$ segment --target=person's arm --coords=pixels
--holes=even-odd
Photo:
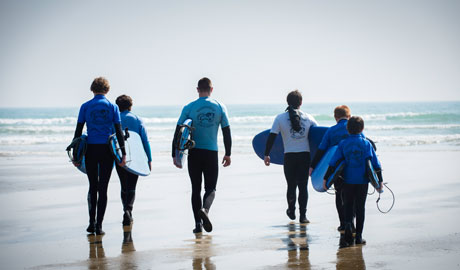
[[[179,133],[181,126],[179,125],[177,125],[175,131],[173,138],[172,145],[172,156],[174,159],[175,155],[176,145],[178,138]]]
[[[74,135],[74,139],[78,138],[82,136],[83,126],[84,128],[84,123],[77,123]]]
[[[271,149],[273,146],[276,139],[277,134],[281,131],[279,121],[280,115],[278,115],[275,119],[272,125],[269,136],[267,140],[265,149],[264,154],[264,164],[267,166],[271,165],[270,164],[270,156],[269,156]]]
[[[266,145],[264,153],[264,162],[266,166],[269,166],[270,164],[270,156],[269,156],[271,149],[272,148],[277,136],[277,134],[275,133],[270,133],[266,143]]]
[[[227,127],[222,128],[222,132],[223,136],[225,151],[225,155],[222,162],[223,166],[226,167],[230,165],[231,163],[231,157],[230,159],[231,154],[231,150],[232,142],[231,135],[230,126],[225,126]]]

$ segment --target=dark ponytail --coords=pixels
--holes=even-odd
[[[292,106],[288,106],[285,110],[289,112],[289,120],[290,118],[292,128],[297,132],[299,132],[301,129],[300,120],[300,116],[298,112]]]
[[[289,116],[291,123],[292,128],[298,133],[301,129],[300,120],[300,116],[298,111],[296,111],[300,106],[302,102],[302,96],[300,92],[298,90],[294,90],[289,93],[287,97],[287,102],[289,106],[285,109],[289,112]]]

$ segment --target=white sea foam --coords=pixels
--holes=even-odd
[[[69,124],[75,125],[77,121],[77,117],[64,117],[62,118],[36,118],[38,119],[30,118],[20,118],[16,119],[12,118],[0,118],[0,124],[5,125],[63,125],[61,124],[71,125]]]

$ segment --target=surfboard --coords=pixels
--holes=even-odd
[[[375,189],[379,189],[380,187],[379,179],[378,178],[372,165],[372,163],[368,158],[366,161],[366,171],[368,179],[371,184]]]
[[[326,182],[326,186],[328,190],[338,179],[341,175],[345,166],[345,160],[341,160],[336,167],[335,171],[329,177]],[[321,189],[323,190],[319,192],[324,192],[327,190]],[[321,182],[323,182],[323,179],[321,179]],[[317,191],[319,191],[318,189]],[[327,168],[326,169],[327,171]]]
[[[310,156],[312,160],[324,135],[328,128],[320,126],[314,126],[309,128],[308,137],[310,148]],[[284,165],[284,147],[282,138],[281,134],[278,134],[271,150],[270,155],[269,154],[271,163],[280,165]],[[255,136],[252,141],[253,148],[255,152],[259,158],[264,159],[265,148],[268,137],[270,133],[270,129],[263,131]]]
[[[323,185],[323,180],[326,172],[329,166],[329,162],[332,158],[336,151],[338,147],[337,144],[336,146],[330,147],[326,152],[315,168],[312,173],[311,178],[312,185],[315,190],[319,192],[324,192],[327,190],[324,190]],[[328,187],[330,187],[331,183]]]
[[[284,147],[282,137],[279,133],[276,138],[270,153],[270,162],[274,164],[283,165],[284,163]],[[270,133],[270,129],[268,129],[258,134],[253,138],[252,143],[255,152],[259,158],[264,159],[264,155],[266,143],[268,139]]]
[[[195,142],[192,139],[192,120],[190,119],[186,119],[181,126],[179,132],[177,140],[175,143],[175,162],[180,168],[184,168],[183,167],[185,156],[190,148],[191,149],[195,146]]]
[[[150,173],[150,169],[148,165],[148,158],[145,152],[142,141],[140,136],[137,132],[133,131],[128,131],[126,128],[125,142],[126,160],[126,164],[123,168],[132,173],[141,176],[148,176]],[[120,163],[122,158],[122,153],[115,133],[109,137],[109,143],[110,149],[115,158],[116,163]]]
[[[88,135],[84,134],[80,137],[74,139],[71,143],[66,149],[68,155],[71,162],[76,162],[80,164],[80,165],[76,167],[77,169],[86,174],[85,160],[85,156],[87,147],[87,136]]]

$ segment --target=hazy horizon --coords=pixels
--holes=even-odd
[[[0,108],[37,107],[76,107],[93,97],[88,88],[95,77],[104,76],[110,80],[111,88],[108,98],[113,101],[120,94],[131,95],[136,106],[183,105],[196,98],[196,83],[203,76],[209,77],[214,83],[213,97],[227,104],[283,104],[288,91],[299,89],[303,94],[305,103],[398,102],[430,102],[460,100],[460,15],[460,1],[451,0],[365,1],[250,1],[193,1],[139,1],[134,4],[121,1],[93,1],[63,2],[55,0],[23,1],[4,0],[0,2],[0,59]]]

